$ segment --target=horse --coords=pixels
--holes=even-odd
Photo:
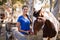
[[[34,26],[33,25],[34,33],[36,36],[38,31],[39,32],[40,29],[42,28],[43,25],[45,26],[43,27],[43,40],[51,40],[52,39],[52,40],[56,40],[57,34],[58,34],[58,28],[56,32],[56,28],[53,22],[48,19],[46,19],[45,21],[42,19],[37,17],[43,17],[45,15],[39,16],[40,11],[41,12],[41,10],[39,10],[36,14],[39,14],[36,16],[36,20],[34,21]],[[46,38],[46,39],[45,39]],[[48,39],[47,39],[48,38]]]

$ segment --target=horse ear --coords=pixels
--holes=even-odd
[[[39,14],[41,12],[41,8],[37,13]]]

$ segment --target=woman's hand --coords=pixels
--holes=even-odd
[[[29,32],[30,35],[33,35],[34,33],[33,34],[32,29],[30,29]]]
[[[29,34],[30,31],[25,31],[20,29],[20,30],[17,31],[21,32],[25,32],[25,33]]]
[[[29,34],[30,31],[25,31],[25,33]]]

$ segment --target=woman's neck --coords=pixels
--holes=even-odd
[[[23,16],[26,17],[27,17],[27,15],[23,13]]]

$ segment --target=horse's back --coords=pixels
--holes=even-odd
[[[55,27],[51,21],[47,20],[46,19],[45,25],[43,29],[43,37],[48,37],[52,38],[53,37],[57,34],[56,33]]]

